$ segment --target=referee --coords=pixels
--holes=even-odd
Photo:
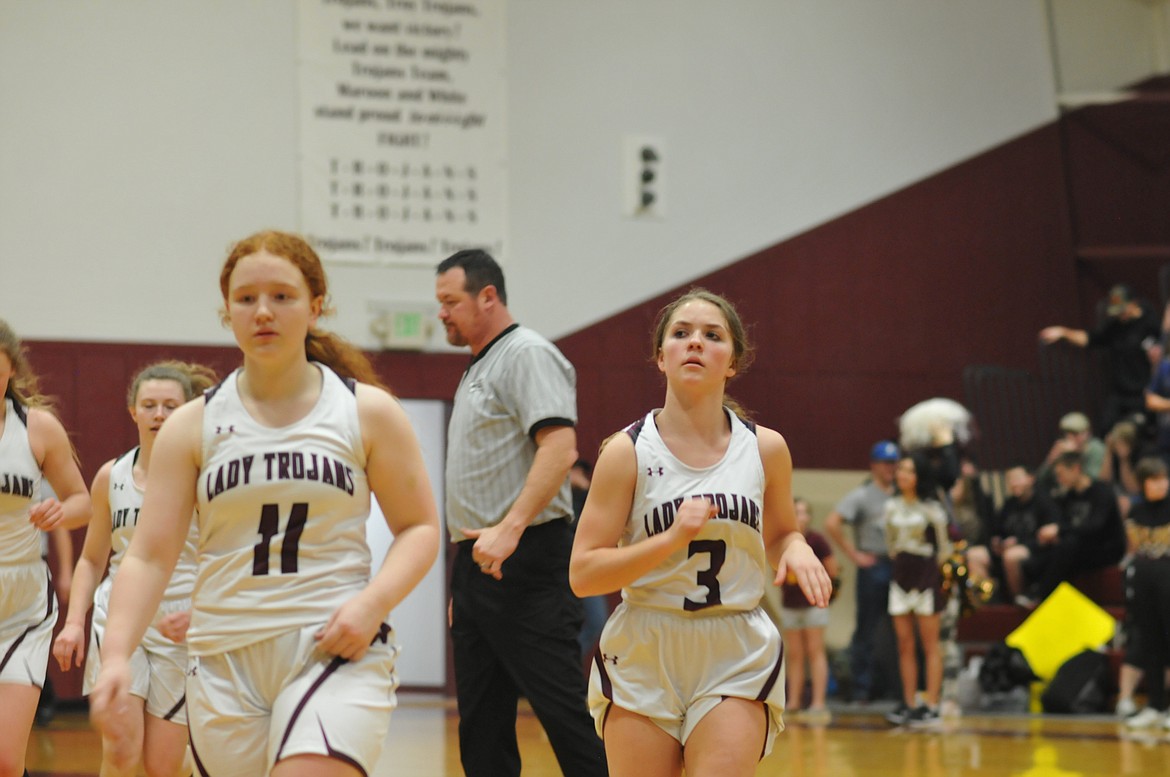
[[[515,777],[521,769],[515,726],[519,696],[527,698],[545,731],[565,777],[602,777],[607,771],[603,747],[587,711],[577,638],[583,617],[581,605],[568,587],[568,564],[572,543],[572,505],[567,473],[577,457],[575,375],[572,365],[547,339],[515,323],[508,309],[502,269],[488,253],[472,249],[458,252],[437,265],[436,295],[449,344],[470,347],[472,359],[457,389],[449,425],[446,470],[446,523],[457,550],[452,572],[450,617],[457,691],[461,761],[467,777]]]

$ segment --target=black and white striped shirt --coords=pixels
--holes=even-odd
[[[446,466],[446,523],[453,541],[466,540],[463,529],[485,529],[500,522],[519,496],[535,458],[535,432],[549,426],[576,426],[575,369],[554,345],[535,331],[513,324],[473,358],[458,387],[449,424]],[[571,493],[567,477],[558,493],[530,525],[572,517]]]

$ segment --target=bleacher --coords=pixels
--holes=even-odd
[[[1060,416],[1076,409],[1096,419],[1104,391],[1104,362],[1096,352],[1062,344],[1039,347],[1039,374],[995,366],[978,365],[966,368],[963,378],[966,404],[977,420],[980,432],[976,451],[986,490],[999,505],[1003,497],[1002,472],[1019,463],[1033,468],[1045,458],[1055,438]],[[1031,611],[1013,604],[986,604],[960,620],[956,637],[966,659],[982,654],[1022,624]],[[1114,566],[1081,574],[1068,582],[1112,615],[1120,628],[1125,612],[1124,589],[1121,569]],[[1115,686],[1123,653],[1112,645],[1108,649]],[[1093,430],[1100,437],[1108,430]]]

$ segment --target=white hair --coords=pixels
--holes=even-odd
[[[901,447],[907,451],[932,447],[935,443],[935,432],[939,426],[949,427],[953,433],[955,441],[961,445],[970,440],[972,415],[962,404],[947,398],[931,398],[914,405],[904,412],[898,420]]]

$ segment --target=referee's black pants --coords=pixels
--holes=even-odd
[[[473,541],[459,542],[452,570],[452,633],[457,691],[461,760],[466,777],[519,777],[521,766],[516,735],[517,702],[520,696],[527,698],[546,733],[565,777],[603,777],[608,774],[604,751],[587,710],[585,681],[579,658],[578,636],[583,620],[582,606],[568,587],[568,564],[573,538],[568,522],[557,520],[526,529],[515,552],[502,566],[502,581],[482,573],[472,557]]]

